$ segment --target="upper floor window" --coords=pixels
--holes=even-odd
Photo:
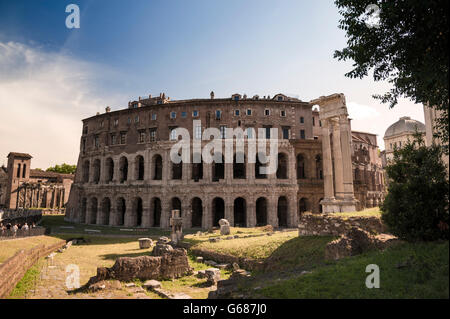
[[[113,145],[117,144],[117,138],[115,134],[111,134],[111,145]]]
[[[322,123],[319,119],[319,126],[322,127]]]
[[[170,132],[170,140],[172,141],[176,140],[178,136],[177,135],[177,128],[172,128]]]
[[[157,130],[156,128],[152,128],[151,130],[150,128],[150,140],[151,142],[155,142],[156,140],[156,130]]]
[[[283,97],[282,96],[278,96],[278,101],[283,101]]]
[[[99,136],[97,135],[95,136],[94,137],[94,147],[97,148],[99,147]]]
[[[139,116],[136,116],[135,119],[135,123],[139,123]]]
[[[199,116],[199,111],[195,110],[192,112],[192,116],[195,118]]]
[[[146,136],[145,131],[140,131],[139,134],[139,143],[145,143],[145,140]]]
[[[84,126],[83,129],[83,134],[88,134],[88,126]]]
[[[305,130],[300,130],[300,139],[305,139],[306,138],[305,134]]]
[[[126,144],[126,132],[121,132],[120,135],[120,144]]]
[[[246,112],[247,116],[251,116],[252,114],[252,109],[247,109],[247,114]]]
[[[176,112],[172,112],[171,111],[170,116],[171,119],[175,119],[176,117]]]
[[[118,119],[114,119],[113,125],[116,126],[118,126],[119,122],[119,120]]]
[[[187,116],[187,112],[183,111],[182,113],[181,111],[181,116],[182,118],[186,118]]]
[[[271,137],[271,132],[270,134],[271,130],[271,126],[266,126],[265,129],[265,135],[266,139],[270,139]]]
[[[316,118],[313,116],[312,120],[313,126],[316,126]]]
[[[19,178],[20,178],[20,175],[21,165],[19,162],[17,170],[17,174],[16,177]]]
[[[157,120],[157,114],[155,113],[153,113],[151,118],[153,121]]]
[[[304,124],[304,117],[300,117],[300,123],[303,124]]]
[[[235,116],[240,116],[240,110],[236,109],[234,113],[235,113]]]
[[[264,113],[266,117],[267,116],[270,116],[270,109],[265,109]]]
[[[104,121],[101,121],[100,123],[100,127],[103,128],[104,126]]]
[[[138,103],[133,103],[132,106],[134,108],[138,108]]]
[[[202,130],[201,126],[195,126],[195,138],[199,140],[203,139],[202,138]]]
[[[129,116],[127,120],[128,124],[131,124],[131,118]]]
[[[253,128],[250,128],[250,127],[246,129],[248,139],[252,139],[253,137]]]
[[[289,139],[290,128],[288,127],[283,127],[282,129],[283,139]]]
[[[226,137],[226,126],[220,126],[220,135],[222,139],[225,139]]]
[[[220,120],[222,116],[222,111],[220,110],[216,110],[215,115],[216,119]]]
[[[286,111],[285,110],[281,110],[280,112],[280,116],[283,117],[287,116],[286,115]]]

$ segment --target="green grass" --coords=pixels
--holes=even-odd
[[[354,212],[333,213],[327,215],[341,217],[345,219],[345,218],[354,217],[374,217],[381,218],[381,212],[379,208],[377,207],[373,207],[375,208],[370,208],[362,211]]]
[[[374,251],[358,256],[343,259],[326,266],[319,267],[310,274],[295,277],[276,284],[269,284],[257,292],[251,289],[249,290],[253,298],[289,298],[293,299],[310,298],[365,298],[369,299],[384,298],[449,298],[449,246],[448,242],[418,243],[405,243],[391,247],[383,251]],[[368,289],[365,285],[366,277],[370,274],[365,272],[366,266],[370,264],[375,264],[379,266],[380,272],[380,288]],[[412,261],[408,266],[400,268],[396,267],[408,260]]]
[[[7,240],[0,241],[0,264],[4,262],[11,257],[20,250],[27,250],[42,244],[49,246],[55,244],[61,240],[55,237],[45,236],[36,236],[34,237],[29,237]]]
[[[35,264],[30,268],[28,270],[25,274],[23,278],[18,282],[16,286],[10,294],[9,298],[15,299],[16,298],[22,298],[27,295],[27,292],[34,289],[39,279],[41,266],[42,266],[42,259]]]

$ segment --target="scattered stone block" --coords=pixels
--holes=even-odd
[[[151,290],[157,288],[161,288],[161,283],[159,281],[155,280],[147,280],[143,285],[143,287],[149,290],[149,289]]]
[[[153,241],[149,238],[140,238],[138,239],[139,243],[139,248],[142,249],[147,249],[152,247]]]
[[[199,270],[197,273],[197,277],[201,279],[204,278],[206,278],[206,275],[205,270]]]
[[[136,283],[127,283],[126,282],[125,287],[129,288],[137,286],[134,284]]]
[[[152,254],[154,256],[162,256],[165,254],[171,253],[174,249],[171,245],[160,243],[158,242],[153,249]]]
[[[215,267],[217,264],[215,261],[210,260],[206,260],[204,263],[207,265]]]
[[[216,268],[210,268],[205,270],[205,274],[207,279],[207,283],[212,286],[217,284],[217,283],[220,279],[220,269]]]
[[[239,265],[235,262],[233,262],[232,265],[233,270],[236,271],[240,269]]]
[[[220,269],[227,269],[229,266],[229,264],[218,264],[214,267],[216,267]]]
[[[230,226],[228,225],[222,225],[224,226],[220,226],[220,234],[223,235],[229,235],[231,233]]]
[[[204,259],[203,257],[199,256],[197,258],[196,256],[196,261],[199,263],[203,263]]]

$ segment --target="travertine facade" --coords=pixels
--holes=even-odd
[[[196,227],[209,228],[217,225],[220,218],[227,218],[232,226],[251,227],[270,224],[275,227],[297,227],[299,213],[304,211],[321,212],[324,195],[324,183],[328,177],[324,173],[322,137],[314,134],[317,126],[322,133],[321,122],[315,118],[312,109],[313,103],[305,102],[279,94],[272,98],[247,97],[236,94],[229,98],[215,100],[213,92],[210,99],[172,101],[163,94],[131,102],[128,108],[113,112],[107,107],[106,112],[84,120],[77,170],[66,213],[66,219],[82,223],[168,228],[171,209],[180,209],[184,228]],[[188,163],[174,164],[170,159],[170,150],[176,142],[177,128],[186,128],[194,140],[201,136],[207,128],[218,128],[222,134],[225,128],[242,128],[246,136],[244,142],[246,152],[253,142],[248,139],[249,128],[262,129],[267,138],[278,138],[278,170],[268,175],[258,174],[261,163],[253,161],[245,156],[245,163]],[[353,192],[350,125],[343,117],[341,124],[347,135],[340,138],[346,146],[342,147],[345,161],[340,162],[346,191],[353,205],[357,205]],[[278,128],[278,136],[269,136],[271,128]],[[201,141],[202,147],[211,141]],[[200,125],[193,120],[202,121]]]

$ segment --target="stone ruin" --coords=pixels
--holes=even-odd
[[[221,219],[219,220],[220,230],[220,234],[223,235],[229,235],[231,233],[230,230],[230,224],[228,220],[226,219]]]
[[[193,274],[193,269],[190,267],[186,250],[182,248],[174,248],[168,244],[169,241],[167,237],[161,237],[155,245],[152,256],[126,257],[119,257],[111,268],[101,267],[97,267],[97,275],[91,278],[87,285],[89,286],[100,281],[108,280],[131,281],[135,279],[146,280],[155,280],[174,279]]]
[[[171,239],[172,241],[175,245],[183,239],[182,224],[183,219],[182,218],[180,212],[180,210],[172,210],[172,217],[170,218],[171,234]]]

